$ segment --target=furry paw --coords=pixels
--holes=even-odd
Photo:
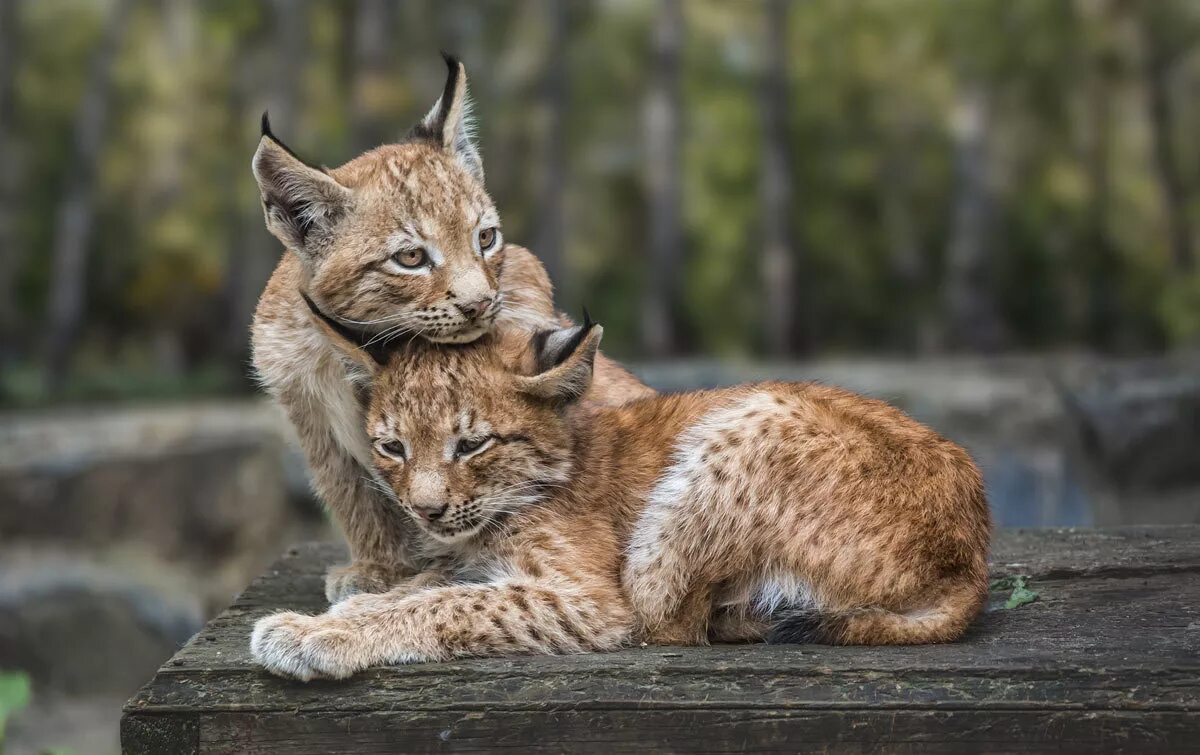
[[[360,660],[357,636],[335,618],[324,616],[309,616],[292,612],[282,612],[265,617],[256,622],[251,638],[251,651],[255,660],[272,674],[307,681],[317,678],[343,679],[370,665]]]
[[[362,593],[381,593],[386,592],[409,575],[398,566],[368,561],[355,561],[349,564],[332,568],[326,573],[325,592],[329,604],[335,604],[350,596]]]

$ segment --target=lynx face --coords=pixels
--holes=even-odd
[[[470,140],[465,71],[460,63],[448,58],[449,74],[444,94],[406,142],[377,148],[336,169],[322,169],[304,163],[274,136],[264,114],[263,135],[252,166],[259,184],[268,228],[303,261],[308,280],[306,293],[334,318],[375,334],[382,340],[405,332],[443,343],[472,341],[490,330],[503,303],[497,284],[505,253],[498,213],[483,187],[483,173],[478,153]]]
[[[399,332],[418,334],[433,341],[456,342],[473,340],[489,330],[501,306],[497,281],[504,257],[498,214],[483,188],[449,155],[420,142],[377,149],[330,173],[353,192],[353,201],[329,238],[327,249],[314,260],[309,295],[338,317],[384,333]]]
[[[567,483],[573,469],[573,439],[564,411],[588,390],[602,329],[591,323],[544,333],[527,343],[504,343],[494,334],[469,345],[440,347],[413,341],[388,354],[358,347],[364,335],[330,319],[314,308],[312,314],[334,345],[365,368],[373,388],[365,425],[373,447],[374,474],[387,493],[434,539],[449,544],[463,542],[506,515],[540,500],[551,488]]]
[[[395,499],[433,537],[446,543],[467,539],[493,519],[538,500],[548,486],[566,482],[570,471],[569,439],[551,405],[517,392],[510,376],[490,366],[462,365],[463,359],[450,358],[443,371],[415,390],[389,392],[386,380],[381,395],[387,398],[369,413],[368,431],[371,436],[377,472],[393,493]],[[405,386],[411,385],[411,376],[404,378]],[[476,386],[490,386],[481,392]]]

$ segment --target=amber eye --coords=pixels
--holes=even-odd
[[[493,227],[483,228],[479,233],[479,247],[481,252],[487,252],[495,245],[497,238],[497,230]]]
[[[406,458],[406,451],[403,443],[397,440],[380,441],[377,445],[378,450],[384,455],[393,458],[402,460]]]
[[[413,247],[400,250],[393,255],[393,259],[401,266],[405,268],[416,268],[425,264],[427,257],[423,249]]]

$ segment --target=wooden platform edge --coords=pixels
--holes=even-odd
[[[514,669],[494,661],[374,670],[351,681],[306,684],[271,679],[249,667],[239,656],[247,623],[262,612],[285,606],[322,610],[319,583],[325,566],[342,558],[340,546],[316,543],[295,546],[158,672],[125,706],[120,729],[124,753],[312,753],[363,751],[491,751],[620,753],[664,749],[670,751],[721,751],[754,746],[765,751],[1184,752],[1200,741],[1200,666],[1192,660],[1200,643],[1200,616],[1188,606],[1200,598],[1200,526],[1120,528],[1111,530],[1005,530],[997,533],[993,574],[1028,574],[1049,584],[1088,590],[1099,613],[1081,615],[1080,628],[1135,594],[1171,596],[1149,635],[1109,633],[1113,643],[1135,654],[1106,668],[1103,641],[1084,666],[1064,666],[1080,699],[1021,692],[1021,684],[1045,684],[1054,677],[1036,662],[977,671],[979,689],[973,689],[970,669],[949,687],[951,695],[925,700],[932,688],[902,705],[889,685],[901,680],[910,689],[946,682],[937,671],[865,666],[856,660],[852,668],[829,668],[821,656],[805,654],[795,688],[764,677],[764,666],[779,659],[766,655],[722,659],[708,682],[742,687],[740,707],[730,694],[711,705],[657,704],[648,688],[631,689],[628,674],[653,684],[659,695],[676,683],[671,648],[631,659],[620,654],[585,661],[595,679],[581,697],[548,696],[540,664]],[[1039,627],[1056,598],[1069,602],[1070,590],[1050,596],[1050,604],[997,617]],[[1156,638],[1174,637],[1174,661],[1156,660]],[[226,658],[225,665],[206,673],[192,662],[206,653]],[[1141,667],[1151,675],[1138,687],[1120,670]],[[427,698],[447,689],[461,690],[464,700]],[[1061,656],[1056,644],[1042,656],[1044,663]],[[847,694],[832,694],[829,689],[848,686]]]

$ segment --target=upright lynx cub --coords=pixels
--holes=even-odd
[[[252,635],[252,654],[271,672],[298,678],[344,677],[371,665],[428,661],[470,655],[604,651],[634,640],[668,644],[745,641],[905,644],[951,641],[961,635],[986,600],[990,517],[979,473],[966,452],[887,404],[831,387],[797,383],[770,383],[649,398],[610,408],[578,401],[589,387],[602,329],[591,324],[541,334],[530,342],[493,337],[466,347],[403,346],[398,354],[370,356],[353,345],[358,335],[317,315],[329,338],[375,377],[366,428],[372,442],[375,480],[421,528],[420,550],[431,559],[431,568],[384,594],[353,596],[318,617],[285,612],[259,620]]]
[[[497,211],[483,187],[482,162],[470,138],[466,75],[460,62],[447,58],[449,71],[443,95],[404,143],[382,146],[332,170],[305,164],[273,135],[264,114],[263,135],[251,165],[260,188],[267,227],[288,249],[261,298],[253,327],[254,363],[262,382],[285,409],[304,449],[317,491],[346,535],[354,563],[330,573],[326,591],[331,602],[360,591],[382,591],[422,566],[409,545],[414,531],[407,516],[369,483],[372,447],[362,427],[368,385],[353,385],[347,378],[350,363],[335,350],[312,322],[304,295],[337,321],[352,324],[364,333],[364,342],[376,347],[393,337],[454,343],[470,341],[494,329],[526,330],[558,326],[549,281],[542,266],[527,250],[504,242]],[[614,403],[651,392],[618,366],[602,357],[597,363],[598,383],[588,399]]]

